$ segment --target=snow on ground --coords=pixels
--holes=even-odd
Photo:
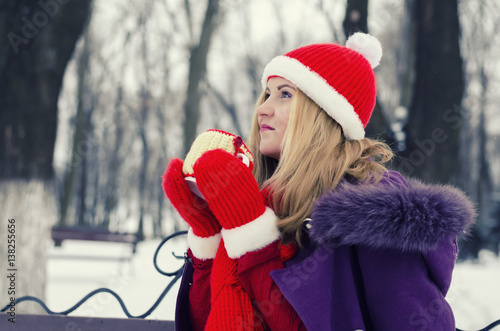
[[[131,245],[119,243],[111,243],[80,241],[64,241],[62,247],[52,247],[49,255],[46,300],[47,305],[52,311],[59,312],[69,309],[88,293],[98,288],[105,287],[114,291],[120,296],[131,315],[136,316],[144,314],[156,301],[160,295],[170,282],[171,278],[158,273],[153,264],[153,255],[161,240],[153,240],[138,243],[136,254],[132,256]],[[117,300],[108,293],[98,293],[70,315],[77,316],[89,316],[127,318]],[[179,260],[172,256],[172,251],[182,257],[187,245],[182,238],[176,238],[169,241],[161,250],[158,257],[159,268],[167,272],[174,272],[182,266],[184,260]],[[179,280],[159,305],[148,318],[163,320],[174,320],[175,299],[179,286]]]
[[[47,304],[50,309],[57,312],[67,310],[92,290],[103,287],[110,288],[120,295],[131,314],[135,316],[145,313],[154,303],[171,279],[158,273],[153,264],[153,257],[160,240],[149,240],[138,244],[136,255],[132,256],[130,245],[115,243],[72,241],[63,242],[63,247],[51,247],[48,265]],[[477,330],[500,318],[500,259],[488,252],[482,252],[478,262],[466,262],[457,264],[454,274],[451,288],[447,298],[455,313],[457,327],[464,330]],[[70,315],[77,316],[89,316],[126,318],[118,303],[112,296],[106,293],[101,293],[96,295]],[[185,237],[173,239],[162,248],[158,258],[160,267],[166,271],[175,271],[182,265],[182,261],[174,258],[171,251],[182,256],[186,247]],[[158,307],[148,318],[166,320],[174,320],[175,299],[179,286],[178,281]],[[493,329],[500,330],[500,326]]]
[[[486,251],[482,251],[478,262],[472,262],[468,261],[457,264],[454,272],[452,284],[447,298],[455,313],[456,324],[458,328],[466,330],[477,330],[483,328],[492,322],[500,319],[500,258],[496,257],[493,253]],[[496,326],[493,330],[500,330],[500,326]]]

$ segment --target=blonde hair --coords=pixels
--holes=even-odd
[[[387,170],[383,165],[394,156],[387,144],[366,138],[359,140],[346,140],[338,123],[334,120],[313,101],[298,89],[292,100],[288,125],[282,143],[279,161],[261,154],[259,149],[260,139],[257,111],[254,115],[249,143],[249,147],[254,154],[254,175],[262,189],[268,189],[273,198],[271,206],[279,217],[278,225],[282,234],[283,242],[290,242],[294,241],[301,244],[302,224],[312,213],[315,201],[324,194],[334,189],[344,177],[349,177],[359,181],[374,183],[378,182]],[[265,101],[264,91],[257,102],[257,107]]]

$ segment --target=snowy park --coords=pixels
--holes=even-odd
[[[416,312],[423,322],[436,320],[445,299],[453,309],[457,329],[479,330],[500,319],[500,62],[500,0],[360,0],[250,0],[66,0],[10,1],[0,5],[0,144],[0,268],[9,276],[0,278],[0,301],[14,305],[23,296],[39,297],[52,312],[65,312],[94,290],[104,288],[118,294],[131,316],[142,316],[159,301],[147,320],[174,321],[179,279],[162,300],[157,300],[173,280],[157,271],[152,260],[163,237],[188,227],[208,238],[217,238],[220,229],[233,230],[254,222],[240,216],[272,211],[272,239],[243,253],[256,252],[280,238],[300,245],[304,226],[326,235],[351,216],[356,229],[317,241],[334,243],[362,232],[386,249],[387,236],[370,237],[381,224],[368,225],[360,221],[373,218],[352,216],[355,211],[379,212],[396,244],[405,241],[401,251],[423,254],[440,239],[466,235],[446,298],[432,286],[442,305]],[[232,138],[233,157],[246,156],[246,177],[235,171],[223,178],[249,179],[235,191],[219,190],[228,196],[210,201],[208,215],[183,187],[186,178],[195,186],[194,164],[202,154],[186,162],[196,136],[213,128]],[[314,223],[332,226],[320,231],[309,223],[320,199],[331,193],[341,192],[344,183],[356,185],[366,180],[390,177],[385,169],[401,174],[401,184],[390,186],[400,193],[426,192],[414,200],[428,207],[412,209],[406,203],[391,217],[376,205],[366,206],[364,197],[353,203],[348,194],[340,195],[351,209],[335,221]],[[89,318],[128,318],[117,300],[109,293],[99,292],[68,315]],[[183,266],[188,241],[182,236],[170,240],[159,252],[157,262],[161,270],[174,273]],[[376,305],[382,317],[405,316],[392,309],[413,307],[398,303],[403,291],[393,290],[395,297],[378,294]],[[35,302],[19,302],[17,314],[35,316],[44,312]],[[250,213],[234,211],[247,206],[249,187],[256,187],[257,208]],[[385,201],[384,207],[407,201],[402,194],[383,198],[382,188],[371,196]],[[220,154],[213,161],[208,177],[228,169]],[[404,279],[392,271],[379,278],[363,276],[377,284]],[[169,179],[166,169],[177,158],[189,165],[180,170]],[[354,295],[336,296],[341,309],[329,309],[338,313]],[[229,210],[239,216],[226,219],[210,214]],[[424,292],[420,286],[404,299],[411,301]],[[347,242],[345,248],[366,244],[365,236],[357,242]],[[447,263],[436,262],[437,269],[454,265],[450,254]],[[314,321],[292,311],[296,322]],[[434,264],[415,255],[425,269]],[[434,281],[427,269],[421,279]],[[321,132],[313,122],[330,126]],[[410,278],[419,273],[402,268]],[[270,139],[271,152],[266,149],[266,134]],[[204,188],[221,183],[217,177]],[[313,117],[305,101],[319,114]],[[200,215],[215,223],[200,222]],[[380,305],[382,296],[391,308]],[[307,47],[304,60],[297,56]],[[241,149],[247,143],[249,158]],[[341,213],[330,212],[327,221]],[[397,223],[401,214],[408,223]],[[251,244],[257,241],[243,233]]]

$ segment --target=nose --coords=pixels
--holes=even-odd
[[[272,116],[272,115],[274,112],[274,106],[273,108],[269,99],[266,100],[266,101],[259,106],[258,106],[256,111],[257,111],[258,116]]]

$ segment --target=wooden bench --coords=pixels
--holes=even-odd
[[[163,331],[174,331],[174,321],[165,321],[146,319],[122,318],[124,319],[114,318],[88,317],[79,317],[55,315],[42,315],[20,314],[15,314],[15,324],[8,321],[9,315],[4,313],[0,313],[0,330],[31,331],[36,330],[45,331],[54,330],[77,331],[113,331],[117,330],[128,331],[134,330]]]
[[[105,230],[82,227],[66,227],[54,226],[51,230],[51,237],[56,246],[61,246],[62,242],[66,240],[73,240],[96,241],[106,242],[127,243],[132,245],[132,252],[135,253],[137,244],[140,240],[139,235],[135,233],[127,233],[113,232]]]

